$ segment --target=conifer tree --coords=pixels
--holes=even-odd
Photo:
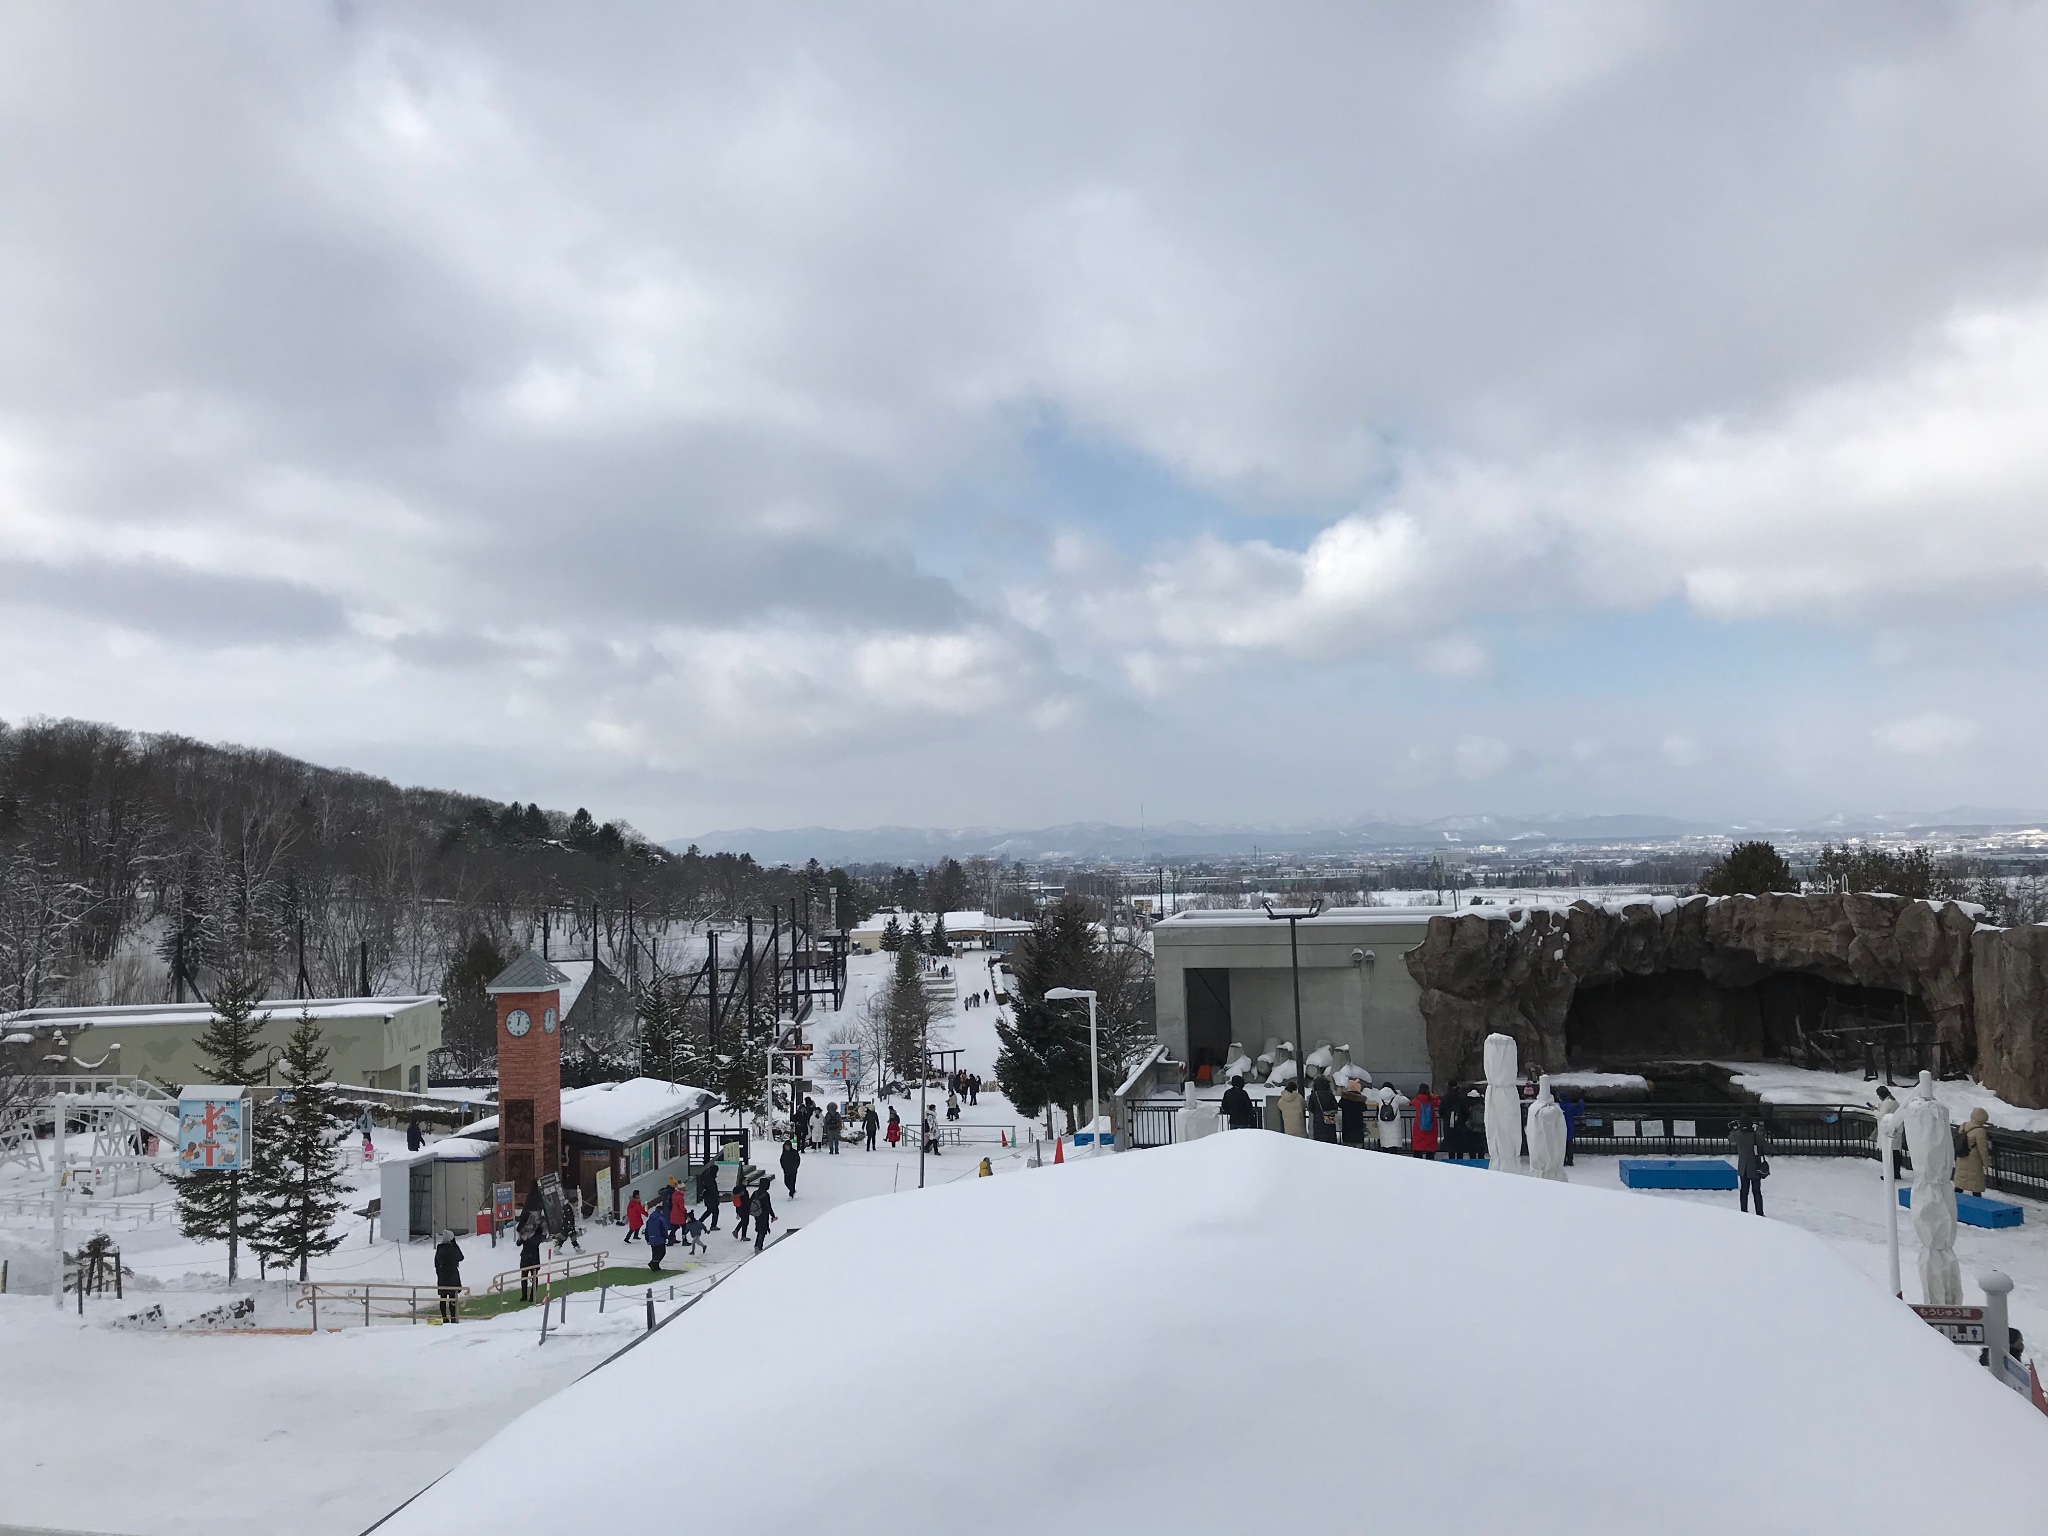
[[[925,1061],[926,1038],[932,1015],[930,1000],[924,988],[919,953],[913,946],[906,944],[898,950],[886,1009],[887,1057],[901,1075],[914,1065]]]
[[[904,936],[902,927],[896,914],[892,912],[884,926],[880,940],[880,946],[884,951],[894,953],[902,946]]]
[[[332,1252],[343,1240],[333,1226],[344,1205],[341,1165],[334,1134],[344,1119],[334,1106],[329,1081],[329,1054],[310,1012],[303,1010],[280,1063],[288,1100],[261,1115],[261,1132],[256,1139],[253,1180],[259,1210],[249,1243],[269,1264],[284,1267],[296,1262],[301,1282],[307,1279],[309,1258]]]
[[[927,949],[932,956],[948,956],[950,952],[949,942],[946,932],[943,913],[939,913],[935,918],[934,925],[928,938]]]
[[[1084,1004],[1045,1002],[1044,991],[1056,986],[1095,988],[1100,955],[1084,901],[1071,894],[1040,914],[1032,932],[1021,941],[1011,967],[1014,1022],[997,1026],[1000,1043],[995,1074],[1006,1097],[1023,1114],[1033,1117],[1052,1105],[1062,1106],[1073,1119],[1076,1105],[1088,1099],[1090,1084],[1089,1052]]]
[[[679,988],[673,978],[657,973],[643,989],[639,1002],[640,1033],[639,1044],[639,1073],[643,1076],[672,1082],[687,1080],[679,1074],[687,1050],[686,1031]]]
[[[262,993],[257,979],[245,970],[233,969],[223,974],[212,1001],[215,1016],[196,1044],[210,1084],[247,1087],[261,1076],[261,1032],[270,1016],[254,1014]],[[181,1231],[196,1241],[225,1240],[228,1246],[228,1279],[237,1279],[240,1238],[253,1227],[258,1212],[254,1181],[239,1171],[199,1171],[174,1177]],[[244,1146],[244,1162],[251,1162],[251,1148]]]
[[[925,934],[921,914],[913,913],[903,941],[905,946],[914,953],[921,954],[925,951]]]

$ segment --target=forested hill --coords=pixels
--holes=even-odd
[[[0,1007],[155,1000],[205,987],[228,965],[254,969],[272,992],[293,992],[302,966],[314,995],[353,995],[368,981],[371,992],[440,991],[453,962],[481,937],[503,953],[531,940],[546,915],[559,955],[591,952],[594,905],[601,954],[623,956],[628,906],[642,935],[803,899],[823,900],[827,871],[764,869],[747,855],[666,852],[621,822],[437,790],[402,787],[368,774],[319,767],[271,751],[138,734],[91,722],[38,719],[0,727]]]

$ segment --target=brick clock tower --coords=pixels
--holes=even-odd
[[[521,1200],[538,1177],[561,1169],[560,990],[568,978],[529,949],[487,985],[496,1007],[499,1096],[500,1180],[513,1184],[515,1200]]]

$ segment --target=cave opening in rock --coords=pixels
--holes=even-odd
[[[1860,1071],[1864,1063],[1861,1039],[1903,1027],[1927,1027],[1930,1018],[1918,997],[1891,989],[1843,985],[1805,972],[1776,972],[1739,984],[1720,984],[1698,971],[1672,970],[1577,987],[1564,1022],[1567,1059],[1576,1070],[1624,1070],[1645,1062],[1685,1058],[1740,1061],[1774,1061]]]

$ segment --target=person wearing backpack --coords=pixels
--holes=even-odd
[[[1411,1102],[1389,1084],[1380,1089],[1377,1122],[1379,1144],[1381,1151],[1402,1153],[1404,1140],[1401,1112]]]
[[[1412,1100],[1414,1112],[1412,1136],[1412,1151],[1415,1156],[1433,1160],[1439,1147],[1440,1137],[1440,1101],[1432,1094],[1429,1083],[1421,1083]]]
[[[1755,1200],[1755,1213],[1761,1218],[1764,1214],[1762,1181],[1769,1173],[1767,1140],[1760,1126],[1753,1123],[1749,1115],[1745,1113],[1737,1116],[1730,1133],[1731,1145],[1738,1161],[1739,1200],[1742,1211],[1747,1212],[1752,1194]]]

